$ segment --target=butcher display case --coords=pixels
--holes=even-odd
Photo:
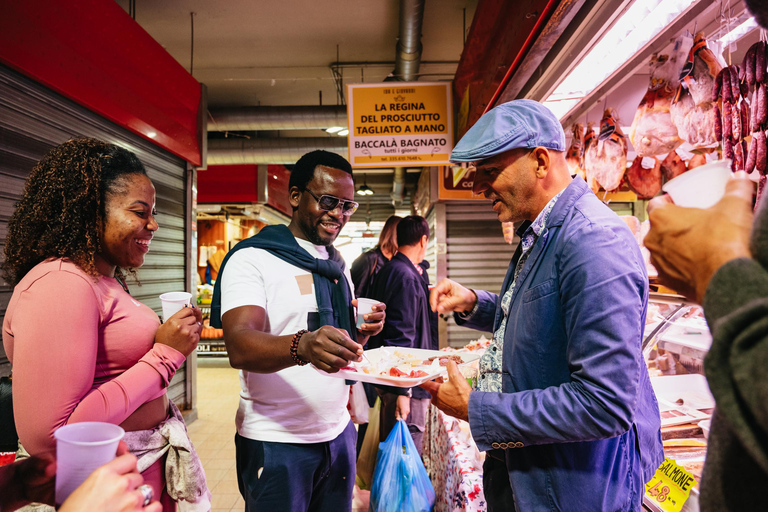
[[[706,454],[710,418],[714,408],[714,401],[704,376],[703,361],[712,343],[712,339],[700,306],[688,303],[680,296],[652,293],[649,302],[643,348],[643,353],[659,405],[662,425],[662,437],[666,459],[664,467],[670,460],[686,473],[679,472],[685,479],[687,474],[693,477],[684,498],[675,495],[674,499],[685,499],[683,507],[675,509],[690,512],[698,512],[699,484]],[[665,489],[664,483],[659,476],[659,485],[654,489],[654,479],[647,489],[643,504],[645,510],[660,512],[671,509],[662,507],[661,502],[669,497],[662,493],[659,501],[659,491]]]

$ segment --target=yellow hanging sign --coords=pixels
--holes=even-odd
[[[348,114],[349,130],[348,138],[350,162],[355,167],[427,166],[450,163],[448,159],[453,146],[453,133],[450,82],[390,82],[382,84],[348,84]]]
[[[696,481],[693,475],[689,473],[683,468],[677,465],[673,459],[665,458],[664,462],[660,466],[651,480],[646,483],[646,495],[652,499],[661,509],[667,512],[680,512],[683,506],[687,500]]]

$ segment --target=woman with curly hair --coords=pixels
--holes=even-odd
[[[161,325],[156,312],[130,297],[123,277],[142,265],[158,226],[155,217],[155,190],[141,162],[131,152],[114,145],[90,138],[71,140],[51,150],[31,171],[22,197],[9,222],[2,275],[15,288],[3,323],[3,344],[13,367],[14,414],[21,445],[33,456],[54,451],[53,431],[64,424],[98,420],[122,426],[130,450],[139,457],[139,469],[166,511],[175,510],[175,500],[195,501],[208,495],[204,477],[176,406],[169,402],[165,388],[199,341],[201,316],[198,309],[188,306]],[[165,462],[169,447],[168,437],[182,440],[182,448],[175,450],[178,441],[171,441],[169,460],[181,467],[166,469]],[[180,481],[166,482],[166,476],[182,475]]]

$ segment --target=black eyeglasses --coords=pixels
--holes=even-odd
[[[349,200],[343,199],[330,195],[322,195],[318,197],[312,191],[307,188],[303,189],[308,192],[318,203],[319,209],[326,211],[334,211],[340,204],[343,215],[350,216],[357,210],[359,203]]]

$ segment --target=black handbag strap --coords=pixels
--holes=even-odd
[[[18,437],[14,420],[12,398],[12,379],[9,377],[0,377],[0,452],[16,452],[18,448]]]

